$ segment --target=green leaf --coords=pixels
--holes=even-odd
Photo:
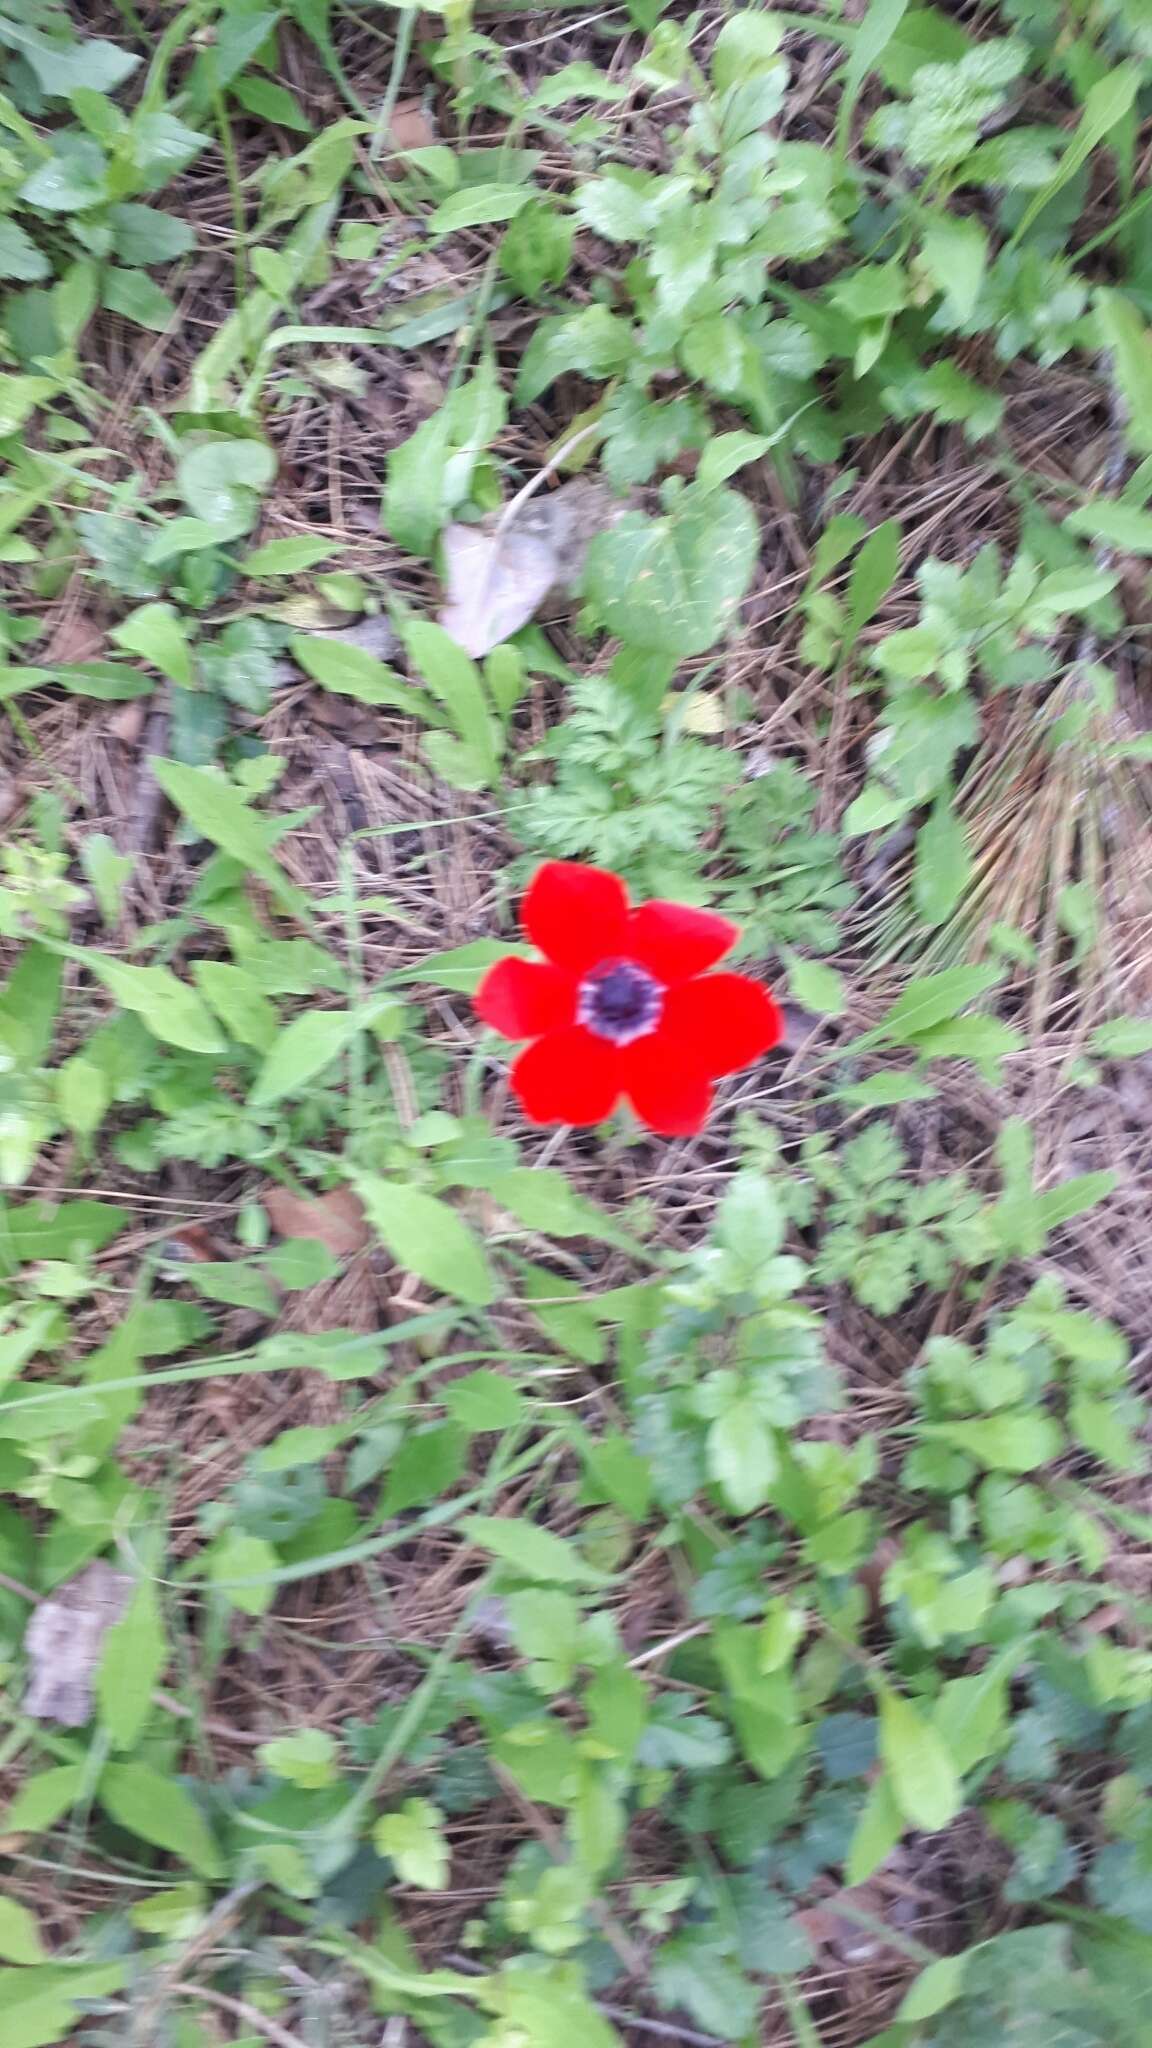
[[[922,2021],[933,2017],[955,2001],[961,1995],[968,1956],[963,1954],[943,1957],[925,1968],[906,1994],[897,2012],[897,2020],[906,2024]]]
[[[305,1011],[283,1029],[270,1048],[251,1091],[249,1100],[254,1108],[265,1108],[299,1092],[332,1064],[366,1025],[368,1020],[364,1009]]]
[[[885,1687],[879,1691],[880,1725],[880,1749],[896,1804],[908,1823],[929,1832],[945,1828],[963,1808],[963,1791],[952,1757],[939,1734],[910,1702]]]
[[[246,111],[275,125],[306,135],[312,135],[312,124],[300,104],[292,93],[273,80],[252,74],[233,79],[230,90]]]
[[[936,1091],[932,1084],[910,1073],[884,1071],[869,1077],[866,1081],[834,1091],[831,1099],[843,1101],[860,1108],[890,1107],[904,1102],[930,1099]]]
[[[847,157],[854,111],[869,72],[876,69],[880,58],[897,31],[907,8],[908,0],[869,0],[863,18],[856,27],[849,54],[837,120],[837,152],[842,161]]]
[[[216,845],[265,883],[287,911],[298,911],[305,899],[290,883],[270,850],[272,840],[280,835],[281,825],[260,817],[237,786],[219,771],[153,756],[150,765],[163,792],[199,834]]]
[[[1006,1411],[991,1416],[940,1424],[920,1423],[919,1434],[923,1437],[942,1441],[961,1451],[989,1469],[1020,1474],[1032,1471],[1055,1460],[1064,1448],[1064,1434],[1056,1419],[1040,1410],[1032,1412]]]
[[[837,1017],[844,1013],[847,1002],[842,974],[821,960],[802,958],[788,949],[782,949],[790,994],[798,1005],[818,1015]]]
[[[477,664],[445,630],[430,621],[413,621],[406,629],[405,638],[410,660],[447,711],[460,739],[490,770],[495,767],[499,750],[497,730],[482,688]]]
[[[81,1796],[87,1777],[85,1763],[63,1765],[39,1772],[25,1779],[2,1817],[3,1835],[37,1834],[51,1827],[76,1804]]]
[[[400,969],[391,977],[394,983],[422,982],[470,995],[474,993],[489,968],[498,961],[510,957],[523,957],[522,949],[496,940],[482,939],[432,955],[412,966]]]
[[[564,1174],[554,1168],[513,1168],[488,1177],[484,1185],[497,1201],[530,1228],[548,1236],[612,1238],[615,1234],[611,1220],[599,1209],[575,1193]]]
[[[47,1960],[38,1922],[30,1911],[13,1899],[0,1898],[0,1958],[14,1964],[35,1965]]]
[[[177,481],[189,513],[229,539],[252,528],[259,509],[259,494],[272,482],[276,472],[275,452],[262,440],[229,437],[204,440],[193,445],[181,456],[177,469]]]
[[[105,276],[101,302],[109,310],[153,331],[162,332],[169,328],[178,317],[178,309],[174,301],[145,271],[137,269],[113,268]]]
[[[413,1187],[387,1181],[375,1174],[358,1174],[353,1181],[369,1219],[396,1263],[440,1292],[477,1306],[486,1306],[496,1298],[496,1284],[481,1246],[458,1213],[447,1203]]]
[[[510,220],[536,196],[531,185],[503,185],[494,183],[467,187],[449,196],[435,209],[428,222],[430,233],[444,235],[464,228]]]
[[[460,1525],[461,1533],[474,1543],[510,1567],[521,1577],[546,1583],[600,1585],[606,1584],[606,1575],[587,1564],[570,1542],[554,1534],[551,1530],[526,1521],[510,1518],[473,1515],[465,1518]]]
[[[501,1431],[512,1427],[522,1418],[525,1408],[524,1398],[510,1379],[492,1369],[480,1369],[445,1385],[443,1396],[445,1408],[470,1433]]]
[[[156,601],[140,607],[111,631],[110,638],[126,651],[139,657],[182,686],[191,687],[195,681],[191,648],[185,623],[173,605]]]
[[[46,948],[30,943],[20,955],[0,995],[0,1050],[11,1055],[17,1063],[32,1067],[43,1064],[51,1045],[60,1005],[62,974],[61,960]]]
[[[1113,1019],[1095,1028],[1089,1042],[1091,1051],[1101,1057],[1114,1059],[1138,1057],[1152,1050],[1152,1019],[1130,1016]]]
[[[149,1031],[159,1040],[195,1052],[222,1053],[226,1046],[212,1017],[199,995],[168,968],[158,965],[144,967],[76,947],[62,947],[64,953],[86,967],[101,980],[122,1007],[139,1015]]]
[[[152,1583],[141,1578],[125,1613],[106,1633],[96,1680],[96,1692],[101,1726],[105,1729],[115,1749],[131,1749],[138,1739],[152,1710],[152,1693],[167,1663],[168,1653],[161,1613]]]
[[[1141,67],[1135,63],[1124,63],[1098,80],[1087,93],[1080,121],[1069,142],[1051,179],[1034,195],[1014,231],[1011,241],[1021,240],[1038,216],[1084,165],[1093,151],[1123,123],[1131,110],[1142,81]]]
[[[1103,344],[1111,351],[1116,379],[1124,398],[1126,411],[1125,427],[1128,443],[1142,454],[1152,453],[1152,331],[1145,325],[1129,298],[1118,290],[1104,289],[1097,292],[1095,302],[1097,324]]]
[[[276,539],[259,546],[242,559],[240,566],[245,575],[255,578],[266,578],[297,575],[342,551],[339,543],[323,537],[298,536]]]
[[[35,282],[51,274],[51,265],[47,257],[37,246],[23,228],[11,219],[0,219],[0,278],[25,282]]]
[[[0,25],[0,41],[18,50],[35,77],[40,90],[47,98],[66,99],[80,89],[110,94],[139,66],[142,58],[102,38],[62,39],[48,37],[27,22],[21,24],[18,11],[15,19],[5,19]]]
[[[1072,534],[1105,543],[1128,553],[1152,556],[1152,512],[1106,499],[1098,499],[1071,511],[1064,520],[1064,530]]]
[[[706,651],[727,630],[751,580],[760,542],[759,524],[748,501],[734,491],[690,486],[672,498],[662,516],[651,518],[640,512],[627,512],[612,528],[594,537],[586,561],[583,588],[585,598],[605,629],[636,648],[684,657]]]
[[[191,224],[173,215],[148,206],[129,202],[109,207],[108,219],[113,231],[113,251],[121,261],[135,268],[157,263],[170,263],[196,247],[196,236]]]
[[[914,903],[924,924],[933,929],[945,923],[960,901],[971,877],[972,865],[965,829],[954,808],[953,794],[950,785],[942,789],[917,837],[915,865],[912,888]]]
[[[261,1761],[275,1776],[304,1789],[321,1789],[337,1780],[338,1747],[332,1735],[318,1728],[304,1728],[262,1744],[257,1752]]]
[[[976,217],[942,212],[934,214],[922,240],[920,260],[935,286],[945,297],[950,317],[960,326],[971,319],[980,293],[988,261],[988,243],[985,229]]]
[[[439,722],[440,714],[425,692],[368,652],[336,637],[318,637],[298,635],[291,641],[291,654],[311,678],[325,688],[370,705],[386,705],[429,722]]]
[[[707,1438],[707,1462],[710,1475],[720,1487],[729,1505],[736,1514],[752,1514],[767,1503],[780,1464],[773,1434],[753,1401],[746,1399],[734,1402],[710,1426]]]
[[[225,1876],[225,1863],[199,1808],[176,1780],[140,1762],[109,1764],[100,1777],[97,1795],[100,1803],[116,1823],[135,1836],[176,1856],[199,1875],[211,1880]]]
[[[914,1045],[921,1034],[942,1022],[957,1016],[1000,979],[1000,970],[993,965],[955,967],[913,980],[872,1030],[856,1044],[888,1043],[899,1045]]]
[[[52,671],[53,680],[71,694],[108,702],[129,701],[151,694],[155,687],[154,681],[128,665],[109,661],[96,661],[88,663],[61,665]]]
[[[193,974],[202,993],[232,1038],[266,1055],[276,1041],[279,1028],[278,1013],[255,979],[242,968],[226,962],[198,960],[192,964]]]
[[[430,1891],[443,1891],[450,1872],[450,1852],[443,1833],[443,1816],[440,1810],[425,1798],[411,1798],[398,1811],[380,1816],[373,1829],[372,1840],[377,1853],[391,1860],[402,1883]]]
[[[120,1961],[104,1963],[54,1963],[0,1970],[0,2009],[4,2016],[4,2048],[43,2048],[75,2037],[75,2028],[83,2023],[83,2013],[108,1995],[123,1989],[128,1966]]]

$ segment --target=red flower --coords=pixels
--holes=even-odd
[[[706,973],[735,943],[739,929],[717,914],[658,900],[630,910],[624,884],[610,872],[578,863],[549,861],[536,872],[521,907],[524,930],[546,959],[538,963],[511,957],[491,967],[478,989],[475,1006],[483,1021],[509,1038],[533,1040],[512,1066],[512,1085],[528,1117],[538,1123],[594,1124],[603,1121],[624,1094],[644,1123],[665,1135],[686,1135],[700,1130],[710,1110],[712,1079],[741,1069],[780,1041],[782,1026],[776,1003],[758,983],[736,972]]]

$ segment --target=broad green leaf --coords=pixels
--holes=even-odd
[[[196,441],[181,457],[177,469],[177,481],[189,513],[229,538],[251,529],[261,504],[258,494],[270,484],[276,472],[275,452],[262,440],[229,436]]]
[[[205,998],[232,1038],[265,1054],[269,1053],[276,1040],[279,1029],[278,1013],[253,976],[232,963],[199,960],[192,963],[192,972]]]
[[[963,1791],[951,1754],[937,1731],[907,1699],[885,1687],[879,1693],[880,1723],[880,1749],[896,1804],[908,1823],[929,1832],[943,1829],[956,1817],[963,1805]]]
[[[989,965],[955,967],[913,980],[880,1021],[858,1044],[887,1043],[898,1045],[914,1045],[921,1034],[936,1025],[957,1016],[1000,979],[1000,969]]]
[[[1152,453],[1152,331],[1144,322],[1128,297],[1118,290],[1102,289],[1096,295],[1096,318],[1102,341],[1111,352],[1115,376],[1124,398],[1126,413],[1125,425],[1128,443],[1142,454]]]
[[[313,1010],[304,1012],[281,1030],[268,1052],[249,1096],[253,1107],[265,1108],[300,1091],[323,1072],[350,1044],[369,1022],[365,1011],[359,1008],[351,1010]]]
[[[885,1071],[869,1077],[866,1081],[834,1091],[832,1099],[843,1101],[860,1108],[887,1107],[910,1101],[930,1099],[936,1091],[932,1084],[909,1073]]]
[[[964,1953],[953,1956],[945,1956],[925,1968],[906,1994],[898,2010],[897,2017],[900,2022],[908,2024],[931,2018],[954,2002],[962,1993],[967,1957]]]
[[[798,1005],[818,1015],[836,1017],[843,1014],[847,1002],[842,975],[824,961],[801,957],[786,949],[782,949],[788,980],[789,993]]]
[[[1068,513],[1063,526],[1067,532],[1113,546],[1124,552],[1141,555],[1152,555],[1152,512],[1107,499],[1097,499]]]
[[[767,1504],[778,1469],[779,1459],[773,1434],[751,1399],[733,1402],[710,1426],[707,1438],[707,1460],[709,1473],[719,1486],[729,1505],[736,1514],[750,1514]]]
[[[48,2044],[74,2040],[85,2013],[101,2000],[123,1988],[129,1967],[124,1961],[109,1962],[46,1963],[0,1970],[0,2009],[4,2016],[4,2048],[48,2048]]]
[[[398,970],[391,978],[394,983],[422,982],[472,995],[485,974],[496,961],[511,957],[523,957],[523,948],[489,939],[481,939],[428,957],[412,966]]]
[[[82,868],[96,898],[104,924],[110,928],[114,928],[120,917],[124,886],[136,867],[132,856],[120,854],[113,840],[104,833],[85,834],[79,850]]]
[[[409,624],[404,637],[413,666],[445,708],[464,747],[474,754],[487,773],[493,772],[500,753],[497,729],[482,688],[477,664],[443,628],[431,622],[417,620]]]
[[[174,1779],[141,1762],[109,1764],[101,1775],[97,1797],[110,1816],[130,1833],[173,1854],[201,1876],[211,1880],[225,1876],[225,1863],[204,1817],[188,1792]]]
[[[372,1840],[377,1853],[390,1859],[401,1882],[422,1890],[442,1891],[447,1881],[450,1869],[450,1853],[443,1831],[443,1814],[434,1804],[424,1798],[411,1798],[397,1811],[380,1816],[373,1829]]]
[[[443,1393],[444,1405],[452,1416],[470,1433],[500,1431],[514,1426],[524,1413],[526,1402],[513,1382],[503,1374],[490,1369],[479,1369],[446,1385]]]
[[[595,535],[585,565],[583,593],[604,628],[634,648],[683,656],[704,652],[726,632],[749,585],[759,549],[760,529],[750,503],[735,491],[688,486],[654,519],[638,511],[626,513],[610,530]]]
[[[304,899],[287,879],[271,852],[271,843],[281,828],[255,811],[235,784],[216,771],[154,756],[150,762],[160,787],[195,830],[235,859],[270,888],[285,908],[296,910]]]
[[[440,723],[442,715],[425,692],[365,650],[337,637],[297,635],[291,642],[291,654],[310,677],[324,688],[369,705],[384,705],[432,723]]]
[[[588,1565],[571,1543],[546,1528],[526,1521],[509,1518],[472,1515],[460,1523],[461,1534],[510,1567],[521,1577],[546,1583],[601,1585],[605,1583],[605,1574]]]
[[[555,1169],[525,1167],[512,1169],[489,1177],[484,1184],[494,1198],[525,1224],[544,1235],[559,1237],[614,1237],[612,1222],[602,1211],[576,1194],[564,1174]]]
[[[261,545],[243,558],[239,566],[245,575],[255,578],[267,578],[297,575],[343,551],[340,544],[324,537],[299,536],[272,540]]]
[[[62,968],[60,958],[40,945],[29,944],[20,955],[0,995],[0,1051],[10,1054],[18,1064],[34,1068],[44,1063],[51,1045],[60,1004]]]
[[[152,1710],[152,1692],[166,1666],[168,1655],[163,1622],[154,1587],[149,1581],[141,1578],[125,1612],[106,1634],[96,1679],[96,1694],[100,1721],[115,1749],[133,1749]]]
[[[110,638],[128,653],[134,654],[181,686],[192,687],[195,681],[192,651],[185,622],[172,604],[156,601],[141,606],[111,631]]]
[[[82,1793],[87,1776],[86,1765],[79,1763],[63,1765],[35,1773],[24,1781],[0,1819],[0,1828],[5,1836],[40,1833],[51,1827],[76,1804]]]
[[[9,1963],[25,1965],[35,1965],[47,1960],[38,1921],[28,1909],[13,1899],[0,1898],[0,1958]]]
[[[113,268],[105,276],[101,302],[109,310],[155,332],[164,332],[178,319],[178,308],[169,295],[142,269]]]
[[[444,1498],[455,1485],[466,1465],[468,1453],[468,1435],[466,1429],[454,1420],[417,1427],[407,1434],[391,1462],[379,1507],[380,1516],[388,1521],[429,1500]]]
[[[851,653],[864,626],[870,622],[895,581],[899,569],[900,525],[894,520],[887,520],[867,536],[855,560],[849,580],[845,611],[844,652]]]
[[[33,9],[27,9],[28,18],[21,22],[19,8],[1,24],[0,41],[16,49],[32,72],[42,93],[50,99],[67,99],[79,89],[111,94],[140,65],[141,57],[104,38],[49,37],[32,24]]]
[[[447,1203],[413,1187],[391,1182],[373,1174],[358,1174],[353,1181],[370,1221],[397,1264],[444,1294],[477,1306],[486,1306],[496,1298],[496,1284],[483,1249],[461,1216]]]
[[[935,286],[943,295],[953,318],[962,325],[970,319],[979,296],[988,260],[988,241],[984,226],[973,216],[941,212],[933,213],[921,243],[920,260]]]
[[[317,1728],[304,1728],[262,1744],[257,1752],[261,1761],[275,1776],[304,1789],[320,1789],[336,1781],[338,1748],[332,1734]]]
[[[1095,1028],[1089,1042],[1091,1051],[1101,1057],[1114,1059],[1138,1057],[1152,1050],[1152,1020],[1132,1016],[1116,1018]]]
[[[194,989],[180,981],[170,969],[161,965],[141,966],[70,945],[60,949],[96,975],[122,1007],[139,1015],[149,1031],[159,1040],[195,1052],[222,1053],[226,1045],[208,1009]]]
[[[1064,1447],[1064,1433],[1056,1419],[1040,1410],[1027,1412],[1006,1411],[990,1416],[939,1424],[920,1423],[919,1432],[922,1437],[938,1439],[965,1453],[989,1469],[1024,1474],[1050,1463],[1060,1455]]]
[[[430,233],[444,235],[464,228],[510,220],[536,196],[533,187],[528,183],[521,185],[506,185],[494,184],[470,186],[449,196],[435,209],[428,222]]]

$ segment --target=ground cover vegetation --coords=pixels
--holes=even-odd
[[[422,10],[372,0],[0,0],[0,1768],[0,2031],[6,2048],[576,2048],[671,2042],[837,2048],[1146,2048],[1152,2037],[1152,1679],[1147,1478],[1152,1088],[1148,564],[1152,549],[1152,19],[1144,0],[801,0],[786,8],[454,0]],[[621,979],[601,881],[595,949],[578,918],[520,928],[524,891],[558,862],[619,877],[633,901],[681,904],[674,961],[659,916]],[[578,1099],[512,1073],[516,1041],[591,1030],[613,1057]]]

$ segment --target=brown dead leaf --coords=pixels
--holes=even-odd
[[[31,1671],[22,1706],[29,1718],[55,1721],[68,1727],[79,1727],[90,1719],[93,1708],[93,1680],[99,1663],[104,1635],[122,1616],[136,1583],[130,1575],[116,1570],[103,1561],[95,1561],[37,1606],[25,1633],[25,1648]]]
[[[62,619],[52,637],[44,657],[46,662],[56,664],[69,664],[89,662],[101,656],[105,649],[105,635],[94,619],[82,612],[72,612]]]
[[[348,1258],[364,1249],[372,1239],[361,1201],[350,1188],[341,1187],[319,1196],[299,1196],[280,1184],[269,1183],[260,1197],[275,1229],[283,1238],[311,1239],[322,1243],[335,1257]]]
[[[578,478],[544,498],[529,499],[508,521],[505,516],[486,526],[449,525],[442,535],[447,583],[446,602],[439,616],[440,626],[477,660],[521,629],[549,599],[573,595],[579,583],[588,547],[595,534],[611,524],[622,508],[602,486]]]
[[[117,706],[110,713],[105,722],[105,729],[108,734],[126,746],[135,746],[140,741],[149,709],[147,699],[137,698]]]
[[[389,140],[398,151],[433,146],[437,140],[436,130],[418,98],[397,101],[391,117],[389,127]]]

